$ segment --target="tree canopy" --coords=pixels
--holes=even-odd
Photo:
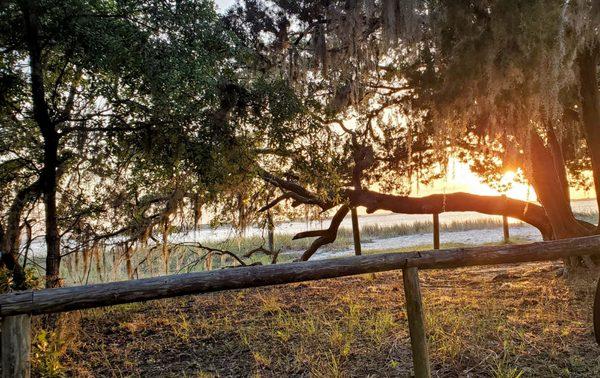
[[[197,224],[202,208],[210,208],[216,220],[242,228],[268,210],[294,214],[298,205],[333,214],[329,228],[300,234],[296,237],[317,237],[301,258],[308,259],[320,247],[335,240],[340,223],[351,209],[364,206],[369,213],[381,209],[404,213],[438,213],[446,211],[473,211],[511,216],[536,226],[546,239],[580,236],[597,232],[598,227],[575,218],[570,205],[569,187],[590,185],[585,176],[591,171],[597,193],[600,189],[600,103],[598,79],[600,6],[597,1],[511,0],[470,1],[322,0],[244,0],[224,15],[217,14],[210,0],[150,1],[23,0],[3,4],[0,13],[0,183],[2,264],[14,273],[18,287],[25,281],[22,234],[40,230],[45,236],[47,286],[58,286],[61,257],[117,237],[128,254],[133,244],[170,233],[176,216]],[[421,198],[410,197],[414,184],[427,185],[444,175],[449,157],[462,159],[489,184],[496,187],[507,170],[517,171],[521,180],[533,186],[540,204],[494,196],[447,193]]]
[[[276,69],[286,68],[290,80],[303,91],[318,95],[319,103],[314,109],[326,129],[341,133],[339,150],[354,151],[354,165],[337,158],[346,178],[341,180],[336,194],[323,200],[323,209],[349,201],[349,206],[365,206],[368,210],[385,209],[401,212],[434,212],[470,210],[514,216],[537,226],[546,239],[593,233],[593,226],[574,218],[569,201],[569,185],[586,185],[585,172],[592,171],[596,184],[599,180],[595,145],[600,116],[598,109],[598,6],[595,2],[517,1],[453,1],[342,1],[326,2],[246,1],[229,14],[231,25],[246,26],[234,29]],[[500,177],[509,169],[519,172],[523,181],[533,185],[541,205],[503,201],[501,197],[484,199],[485,208],[480,207],[479,198],[447,195],[435,197],[414,206],[413,199],[390,194],[408,194],[410,185],[399,188],[398,183],[420,180],[426,183],[440,171],[432,168],[444,165],[449,156],[459,156],[489,183],[498,186]],[[312,182],[295,180],[297,184],[321,197]],[[331,228],[309,236],[336,234],[334,221]],[[348,180],[357,169],[361,171],[359,180]],[[289,183],[278,182],[285,195]],[[372,190],[389,192],[380,198]],[[395,186],[385,186],[387,176]]]
[[[48,2],[24,1],[4,5],[0,23],[2,31],[2,141],[3,239],[6,256],[16,256],[19,251],[21,223],[42,199],[45,205],[48,285],[54,286],[61,255],[73,252],[83,244],[122,234],[134,241],[145,239],[159,226],[165,227],[172,215],[185,204],[198,206],[200,202],[220,201],[239,186],[252,171],[251,160],[263,150],[281,148],[274,143],[265,144],[266,135],[279,135],[268,140],[285,142],[288,134],[296,132],[285,124],[302,111],[302,106],[283,80],[245,69],[254,53],[239,44],[234,35],[224,28],[210,1],[140,3],[92,1]],[[60,252],[61,238],[67,250]]]

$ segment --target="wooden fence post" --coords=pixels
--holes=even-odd
[[[440,249],[440,231],[439,218],[439,214],[434,212],[433,217],[433,248],[436,249]]]
[[[413,267],[403,269],[403,279],[406,302],[412,353],[414,372],[416,378],[427,378],[431,377],[430,365],[428,351],[422,301],[418,273],[418,268]]]
[[[503,215],[503,231],[504,243],[507,244],[509,243],[510,239],[509,230],[508,217],[505,215]],[[504,200],[505,204],[506,202],[507,197],[504,193],[502,196]]]
[[[274,237],[275,227],[271,213],[268,210],[267,215],[267,220],[268,240],[268,247],[269,251],[273,253],[275,250],[274,241]]]
[[[505,244],[509,243],[510,240],[509,229],[508,219],[507,216],[503,216],[503,230],[504,242]]]
[[[353,231],[353,237],[354,243],[355,255],[361,255],[360,229],[359,228],[358,218],[357,211],[355,207],[354,206],[351,210],[352,227]]]
[[[21,315],[9,316],[2,318],[1,344],[2,378],[26,378],[30,377],[30,367],[31,363],[30,359],[31,343],[31,315]]]

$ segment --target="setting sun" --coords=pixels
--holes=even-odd
[[[531,187],[520,182],[515,181],[517,173],[513,171],[507,171],[502,178],[500,182],[501,185],[509,187],[509,188],[504,194],[510,197],[523,200],[528,200],[535,201],[536,199],[535,191]]]
[[[507,171],[500,181],[499,186],[509,188],[504,192],[497,190],[482,182],[481,178],[471,171],[468,165],[455,159],[450,159],[448,166],[448,173],[446,179],[438,180],[430,187],[423,189],[424,188],[415,189],[416,195],[426,195],[442,191],[447,193],[459,191],[482,195],[498,195],[505,194],[509,197],[522,200],[536,201],[535,191],[531,187],[515,180],[519,174],[513,171]],[[585,193],[581,193],[581,197],[585,197]]]
[[[509,197],[527,201],[536,201],[535,192],[531,187],[516,181],[517,173],[513,171],[507,171],[500,182],[500,186],[509,188],[505,192],[501,192],[482,182],[481,178],[471,171],[468,165],[455,159],[450,159],[448,166],[448,172],[445,179],[438,180],[430,186],[426,188],[415,188],[415,194],[419,196],[442,192],[446,193],[457,192],[464,192],[482,195],[498,195],[505,194]]]
[[[443,192],[448,193],[460,191],[481,195],[500,195],[504,194],[511,198],[527,201],[537,201],[537,197],[533,187],[518,181],[519,173],[512,170],[507,171],[499,182],[499,186],[509,188],[505,191],[500,191],[491,187],[482,181],[480,177],[471,171],[469,165],[459,161],[454,158],[450,158],[447,169],[447,174],[445,178],[436,181],[431,185],[427,187],[417,186],[413,186],[413,193],[418,196],[425,196],[431,194]],[[575,187],[571,187],[571,199],[586,199],[594,196],[590,192]]]

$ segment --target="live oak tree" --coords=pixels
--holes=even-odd
[[[598,90],[598,2],[518,1],[359,1],[247,1],[229,13],[230,24],[247,44],[262,54],[264,68],[285,72],[301,96],[313,99],[312,115],[321,123],[321,134],[331,136],[327,148],[314,148],[311,160],[300,161],[294,154],[275,170],[267,168],[260,173],[267,182],[282,190],[282,195],[264,208],[269,208],[288,198],[296,204],[316,205],[323,210],[338,208],[329,229],[303,233],[296,237],[318,237],[302,257],[307,260],[321,245],[334,241],[340,221],[352,206],[365,206],[368,212],[383,209],[401,213],[432,213],[469,210],[518,218],[538,228],[545,239],[581,236],[596,232],[597,227],[576,219],[570,207],[569,183],[583,184],[585,171],[589,169],[598,183],[597,130],[600,125]],[[454,155],[464,159],[489,182],[495,185],[506,169],[519,170],[524,180],[533,185],[541,205],[495,196],[479,196],[462,193],[433,195],[423,198],[407,197],[411,178],[426,182],[436,176],[435,165]],[[328,166],[326,177],[319,169]]]
[[[552,226],[552,237],[557,238],[588,234],[589,227],[574,219],[570,206],[568,175],[578,176],[586,168],[581,161],[593,157],[595,149],[593,135],[599,118],[589,106],[584,106],[585,97],[579,94],[591,92],[591,103],[598,102],[596,73],[588,80],[581,80],[583,70],[581,56],[597,48],[597,33],[592,18],[595,10],[585,4],[565,4],[549,1],[523,2],[504,1],[465,8],[453,3],[443,5],[447,15],[441,23],[445,32],[439,39],[437,52],[439,64],[439,91],[433,103],[440,116],[442,128],[472,139],[478,145],[470,146],[469,150],[490,159],[494,158],[503,165],[521,169],[534,188]],[[587,166],[598,180],[597,167],[593,164]],[[580,18],[584,18],[584,26],[578,26]],[[597,72],[597,60],[592,69]],[[595,124],[585,119],[596,119]],[[490,148],[480,148],[486,143]]]
[[[219,215],[216,219],[244,228],[262,210],[289,212],[300,205],[334,213],[329,229],[305,232],[296,237],[318,237],[301,258],[308,259],[321,246],[334,241],[341,221],[352,207],[363,206],[370,212],[381,209],[402,213],[437,213],[447,211],[474,211],[512,216],[536,226],[546,239],[584,235],[596,232],[597,227],[575,219],[569,205],[568,183],[585,184],[585,172],[591,169],[597,184],[598,72],[598,5],[592,2],[520,1],[425,1],[365,0],[289,2],[248,0],[220,20],[211,3],[203,1],[149,2],[70,1],[25,1],[3,4],[0,22],[2,43],[0,116],[3,137],[0,143],[1,238],[2,262],[21,281],[25,274],[19,264],[21,234],[43,228],[47,247],[47,286],[58,285],[61,256],[91,248],[118,236],[125,255],[150,238],[162,243],[166,260],[169,252],[165,240],[176,214],[196,222],[203,207]],[[542,206],[504,197],[453,193],[409,198],[414,182],[425,185],[442,176],[449,156],[462,157],[493,186],[506,169],[519,169],[523,180],[533,185]],[[45,205],[44,224],[34,224],[40,200]]]
[[[118,235],[127,252],[133,243],[142,242],[157,232],[168,232],[175,213],[186,207],[198,208],[202,203],[216,202],[234,191],[249,173],[250,161],[270,148],[279,149],[277,143],[264,144],[265,135],[273,134],[269,141],[294,140],[282,125],[302,111],[285,82],[244,69],[255,58],[252,52],[239,46],[234,35],[225,30],[210,1],[149,2],[129,1],[23,1],[3,3],[0,15],[1,61],[0,71],[2,139],[0,143],[3,265],[14,272],[16,281],[23,281],[19,258],[22,230],[29,230],[41,200],[44,206],[43,224],[34,225],[46,235],[46,286],[60,285],[60,261],[65,254],[77,253]]]
[[[597,227],[575,218],[570,203],[569,187],[588,184],[583,178],[587,171],[592,173],[596,189],[600,176],[599,167],[594,157],[598,148],[596,135],[600,122],[598,90],[598,5],[591,2],[564,3],[549,1],[499,1],[484,3],[439,2],[439,12],[433,10],[432,27],[441,31],[435,40],[436,80],[431,105],[439,122],[437,129],[449,134],[463,150],[462,155],[484,177],[493,183],[505,169],[520,170],[527,182],[532,185],[543,208],[550,228],[543,236],[548,239],[582,236],[597,232]],[[567,266],[574,267],[580,262],[573,258]],[[588,259],[583,260],[589,267],[595,265]]]

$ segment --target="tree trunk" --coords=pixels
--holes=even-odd
[[[580,91],[582,106],[582,117],[588,149],[591,158],[594,182],[598,206],[600,207],[600,99],[597,67],[600,59],[600,47],[597,45],[593,47],[587,47],[579,53],[578,58],[580,86]],[[598,226],[600,232],[600,223]]]
[[[563,151],[553,126],[549,125],[547,128],[547,132],[548,148],[553,158],[553,165],[561,187],[564,198],[563,200],[567,203],[571,210],[570,202],[571,200],[570,193],[570,186],[568,181],[566,164],[565,163]]]
[[[132,248],[129,243],[125,243],[124,248],[124,252],[126,263],[126,267],[127,275],[130,280],[134,278],[134,276],[131,258],[131,250]],[[152,264],[151,260],[149,260],[150,266],[152,266]]]
[[[566,172],[563,155],[553,130],[549,129],[547,137],[549,146],[545,146],[540,136],[532,131],[531,142],[531,155],[532,165],[531,180],[539,200],[545,210],[552,227],[553,232],[552,239],[559,239],[586,236],[593,232],[575,218],[569,201],[570,197],[567,193],[569,186],[566,182]],[[579,266],[582,260],[589,268],[593,268],[594,264],[590,258],[585,256],[581,257],[571,256],[565,263],[565,275],[569,275]]]
[[[57,157],[58,145],[58,136],[54,130],[45,138],[44,149],[44,166],[42,172],[42,192],[44,197],[45,211],[45,224],[46,234],[45,239],[47,246],[46,269],[46,287],[57,287],[61,285],[60,278],[60,264],[61,260],[60,247],[60,235],[58,229],[57,204],[56,193],[57,195],[57,173],[58,161]]]
[[[577,221],[573,214],[570,204],[568,200],[569,196],[565,195],[565,187],[561,179],[561,172],[564,168],[564,160],[561,165],[559,161],[563,156],[553,152],[545,146],[540,136],[536,132],[531,132],[531,140],[530,153],[532,166],[530,174],[532,184],[535,190],[536,194],[546,213],[552,228],[552,239],[558,239],[589,235],[589,231]],[[551,140],[552,135],[549,135],[549,140]]]
[[[268,249],[271,253],[275,253],[274,238],[275,227],[271,213],[268,210],[267,215],[267,222],[268,242]]]
[[[20,248],[21,232],[21,219],[23,211],[27,205],[37,197],[39,193],[39,181],[19,190],[12,203],[9,211],[5,233],[0,244],[0,249],[3,253],[0,261],[8,270],[12,271],[16,289],[25,289],[24,285],[25,281],[25,273],[21,265],[18,261],[18,257]]]
[[[163,224],[162,237],[162,255],[164,267],[164,272],[166,276],[169,273],[170,251],[168,243],[169,224],[167,219]]]
[[[355,254],[356,255],[358,256],[362,254],[361,246],[360,233],[360,229],[358,220],[358,216],[356,207],[352,207],[351,210],[352,229],[353,233],[353,239]]]
[[[7,222],[3,243],[0,246],[3,251],[14,255],[18,255],[20,246],[20,239],[21,219],[23,211],[28,204],[38,196],[39,192],[39,181],[37,181],[32,184],[18,191],[10,207]]]
[[[31,93],[33,109],[33,115],[37,125],[41,132],[44,144],[44,164],[40,178],[41,192],[44,198],[45,212],[45,222],[46,234],[45,239],[47,246],[46,269],[46,287],[55,287],[60,285],[60,235],[58,230],[57,207],[57,177],[59,136],[57,132],[55,123],[51,120],[45,96],[44,77],[42,57],[42,48],[40,42],[40,24],[37,12],[36,3],[32,1],[24,1],[20,4],[22,11],[26,38],[29,50],[31,82]]]
[[[83,259],[83,272],[82,279],[84,283],[87,276],[88,277],[91,270],[91,251],[88,245],[86,245],[84,249],[83,247],[82,253]]]
[[[201,221],[202,211],[202,202],[200,198],[199,194],[195,194],[194,197],[193,201],[194,221],[194,231],[196,232],[198,228],[199,222]]]

